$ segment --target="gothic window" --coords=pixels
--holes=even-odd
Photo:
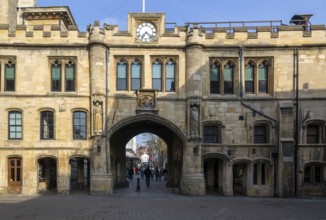
[[[175,91],[175,74],[176,68],[175,70],[176,65],[174,60],[173,59],[169,59],[165,66],[166,75],[165,76],[165,91],[167,92],[171,92]]]
[[[221,135],[220,126],[216,125],[205,125],[204,128],[204,143],[221,143]]]
[[[117,79],[116,90],[119,91],[133,91],[138,90],[142,88],[142,74],[143,70],[142,65],[142,61],[140,58],[126,57],[127,58],[118,57],[117,60],[117,67],[116,71],[117,75]]]
[[[255,125],[254,130],[254,143],[268,143],[268,129],[267,125],[261,124],[257,125]]]
[[[223,78],[224,76],[224,94],[232,94],[235,92],[233,91],[234,85],[233,81],[234,74],[233,65],[231,63],[227,63],[224,67]]]
[[[131,90],[133,91],[137,90],[141,88],[141,64],[138,60],[134,60],[132,64],[131,65]]]
[[[152,88],[158,90],[158,91],[162,91],[162,62],[158,59],[156,59],[152,65]]]
[[[73,139],[77,140],[80,139],[86,139],[87,127],[86,124],[86,112],[79,111],[75,111],[73,114]]]
[[[53,62],[51,66],[51,91],[57,91],[57,92],[61,91],[61,65],[60,61],[57,60]]]
[[[54,92],[62,92],[62,88],[66,92],[72,92],[76,90],[76,64],[75,59],[71,58],[50,58],[51,68],[51,91]]]
[[[41,140],[54,139],[54,112],[50,111],[42,111],[40,115],[40,138]]]
[[[272,86],[269,84],[272,84],[272,72],[271,61],[270,57],[269,59],[248,58],[245,65],[245,82],[244,84],[245,88],[244,90],[246,94],[256,94],[254,95],[263,94],[270,94]]]
[[[65,66],[65,91],[69,92],[71,91],[75,91],[75,64],[72,60],[68,60],[68,61]]]
[[[18,111],[10,111],[9,114],[8,131],[9,140],[10,139],[22,139],[22,113]]]
[[[254,163],[253,176],[253,185],[266,185],[267,183],[267,164],[263,163]]]
[[[306,166],[305,165],[304,172],[304,183],[315,184],[319,184],[323,182],[324,175],[323,177],[324,170],[324,166],[321,166],[323,165],[312,163],[314,164],[310,164]]]
[[[210,94],[222,94],[220,95],[229,94],[234,94],[235,78],[234,71],[235,73],[235,67],[234,60],[222,58],[221,59],[217,59],[211,60],[210,69]]]
[[[255,76],[254,71],[254,64],[251,62],[249,62],[245,67],[245,92],[248,93],[254,93],[254,74]]]
[[[216,63],[215,63],[211,66],[210,71],[210,93],[213,94],[220,94],[220,65]]]
[[[120,60],[117,65],[117,90],[123,91],[121,90],[127,90],[127,62],[126,64],[125,60]]]
[[[174,59],[167,57],[161,57],[157,58],[153,58],[152,67],[152,88],[157,90],[161,92],[174,92],[175,90],[175,79],[176,63]]]
[[[14,62],[10,60],[5,65],[5,81],[4,90],[7,91],[15,91],[15,64]]]
[[[319,120],[315,120],[308,122],[306,129],[306,143],[309,144],[316,144],[325,143],[326,137],[326,132],[325,121]]]

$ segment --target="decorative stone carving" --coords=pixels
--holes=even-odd
[[[137,93],[137,104],[136,113],[148,112],[153,113],[157,113],[158,109],[157,110],[156,99],[156,94],[157,94],[156,90],[148,89],[139,89],[141,90],[137,90],[136,95]]]
[[[189,99],[189,130],[188,128],[189,134],[189,140],[199,140],[201,139],[200,132],[200,97],[193,97]]]
[[[94,135],[101,135],[103,132],[103,99],[104,95],[98,93],[94,93],[96,94],[93,94],[92,101],[93,106],[92,110],[93,116],[93,131]]]

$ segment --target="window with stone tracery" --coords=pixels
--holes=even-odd
[[[221,94],[219,95],[235,94],[235,87],[236,79],[235,74],[236,70],[235,59],[220,58],[215,59],[215,58],[210,60],[210,94]]]
[[[140,89],[143,88],[143,60],[139,57],[117,57],[116,60],[116,90],[119,91],[135,91]]]
[[[50,58],[51,70],[51,91],[54,92],[62,92],[63,87],[65,92],[74,92],[76,89],[76,62],[75,58]]]
[[[176,63],[175,59],[168,57],[155,57],[151,59],[153,60],[152,64],[152,89],[154,89],[160,92],[174,92],[175,90],[175,83],[176,67]]]
[[[0,55],[0,91],[10,92],[14,92],[16,88],[16,65],[15,58],[11,57],[1,57]],[[3,85],[2,83],[3,81]]]

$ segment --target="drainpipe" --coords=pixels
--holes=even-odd
[[[107,145],[108,139],[108,133],[107,135],[108,129],[108,88],[108,71],[109,55],[109,51],[110,50],[106,49],[106,83],[106,87],[105,104],[106,107],[105,112],[105,145],[106,163],[106,172],[109,173],[108,155],[108,143]]]
[[[297,197],[297,191],[298,185],[297,187],[298,173],[298,168],[297,164],[298,160],[298,152],[299,132],[299,70],[298,53],[298,49],[296,48],[294,48],[294,70],[295,90],[295,103],[296,109],[295,128],[295,137],[294,156],[294,196]]]
[[[272,152],[272,156],[274,160],[274,185],[274,197],[277,197],[277,166],[278,159],[279,139],[280,141],[279,132],[280,128],[279,125],[279,121],[276,119],[267,115],[261,111],[258,110],[247,104],[243,101],[243,84],[242,80],[243,68],[243,49],[241,48],[239,49],[240,69],[240,98],[241,104],[255,113],[256,113],[274,122],[275,124],[275,141],[276,141],[275,145],[274,152]]]

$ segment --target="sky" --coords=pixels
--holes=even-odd
[[[296,14],[314,14],[309,21],[313,24],[326,24],[326,0],[222,0],[145,0],[145,12],[157,12],[166,14],[166,22],[176,22],[178,26],[183,26],[187,22],[216,22],[239,21],[259,21],[282,20],[283,24],[289,25],[290,18]],[[95,21],[100,21],[100,25],[107,24],[119,26],[119,30],[127,30],[127,17],[128,13],[133,12],[141,13],[143,9],[143,0],[38,0],[38,6],[69,6],[80,31],[85,31],[87,26]]]

